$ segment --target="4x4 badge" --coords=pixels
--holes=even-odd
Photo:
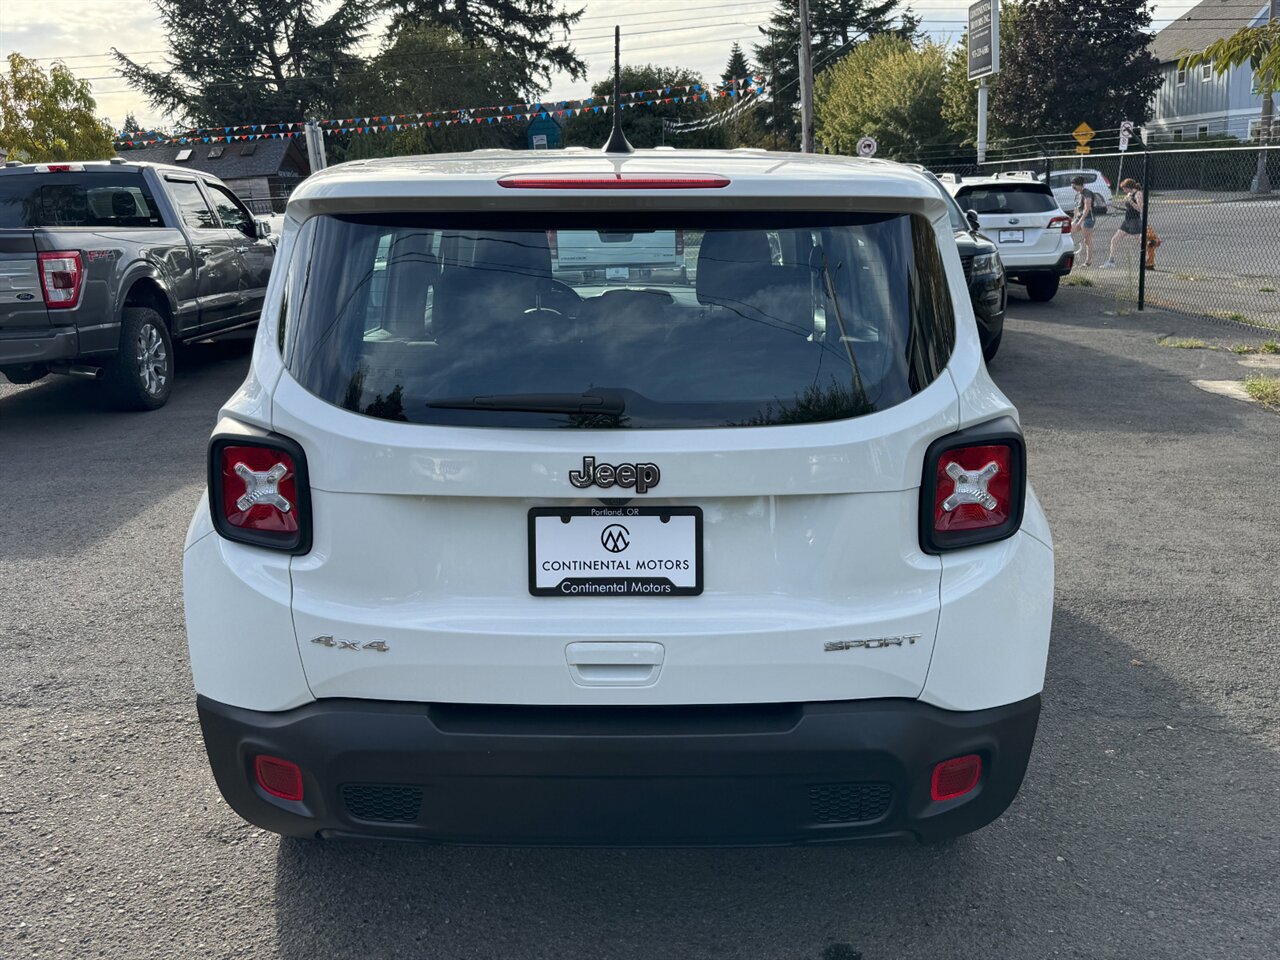
[[[331,648],[354,650],[367,650],[379,652],[388,652],[390,648],[386,641],[376,640],[365,642],[337,639],[329,635],[322,635],[312,639],[311,643]]]
[[[594,457],[584,456],[581,470],[571,470],[568,475],[569,481],[573,486],[584,489],[593,485],[605,488],[616,486],[627,488],[634,487],[636,494],[643,494],[660,482],[660,471],[657,465],[652,463],[626,463],[615,465],[605,463],[597,464]]]

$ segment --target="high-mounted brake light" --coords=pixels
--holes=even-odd
[[[211,441],[209,456],[209,498],[213,522],[219,533],[227,539],[297,554],[308,553],[311,541],[309,487],[304,454],[297,444],[283,437],[242,437],[218,436]]]
[[[79,251],[48,251],[38,253],[38,263],[42,291],[46,307],[50,309],[69,309],[78,305],[83,283],[83,266]]]
[[[1025,501],[1025,452],[1021,435],[1013,421],[1006,419],[966,430],[935,441],[926,453],[920,503],[920,543],[925,552],[935,554],[947,550],[1006,539],[1020,527]]]
[[[1049,222],[1047,228],[1051,230],[1060,228],[1062,233],[1067,234],[1071,233],[1071,219],[1067,217],[1054,217]]]
[[[35,172],[40,173],[54,173],[83,172],[84,168],[83,164],[77,163],[61,163],[57,164],[39,164],[35,166]]]
[[[725,177],[714,175],[693,174],[685,175],[633,175],[617,173],[609,174],[553,175],[510,175],[497,180],[498,185],[505,188],[562,190],[605,189],[639,190],[696,189],[716,189],[728,186],[731,181]]]

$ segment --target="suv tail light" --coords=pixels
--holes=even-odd
[[[311,545],[311,507],[305,457],[300,445],[277,434],[262,437],[218,435],[210,442],[208,470],[209,500],[213,523],[219,534],[229,540],[282,551],[297,555],[309,552]]]
[[[1007,539],[1020,528],[1025,502],[1025,449],[1020,430],[1010,418],[1001,419],[935,440],[926,452],[920,502],[920,545],[929,554]]]
[[[1062,233],[1067,234],[1071,233],[1071,219],[1068,217],[1053,217],[1048,224],[1047,229],[1051,230],[1060,228]]]
[[[80,251],[50,251],[38,253],[39,272],[43,296],[46,307],[50,309],[68,309],[78,305],[83,284],[83,269]]]
[[[675,232],[675,255],[681,258],[684,254],[685,245],[684,242],[684,233],[683,229],[677,229]]]
[[[546,234],[551,257],[558,260],[558,231],[554,230],[547,230]]]
[[[1105,175],[1102,175],[1102,179],[1107,188],[1110,189],[1112,185],[1110,180]]]

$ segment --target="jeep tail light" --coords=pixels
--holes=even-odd
[[[931,796],[934,801],[942,801],[956,798],[972,791],[978,784],[982,770],[982,761],[979,755],[971,754],[942,761],[934,767],[931,780]]]
[[[38,253],[38,261],[41,286],[45,304],[48,309],[64,309],[76,307],[79,301],[83,282],[83,266],[79,251],[52,251]]]
[[[935,554],[948,550],[1001,540],[1010,536],[1020,527],[1025,501],[1025,457],[1023,440],[1012,420],[1004,419],[991,424],[973,428],[934,441],[926,455],[920,509],[920,543],[925,552]]]
[[[255,776],[259,786],[268,794],[285,800],[298,802],[302,801],[304,793],[302,774],[298,765],[290,761],[267,755],[258,755],[254,761]]]
[[[554,230],[547,230],[546,234],[551,257],[558,260],[558,231]]]
[[[1054,217],[1048,222],[1048,230],[1060,229],[1062,233],[1067,234],[1071,233],[1071,219],[1068,217]]]
[[[677,229],[675,232],[675,255],[678,257],[683,257],[685,250],[684,234],[683,229]]]
[[[309,489],[304,454],[297,444],[282,437],[246,437],[218,436],[210,443],[209,498],[215,528],[226,539],[298,554],[309,552],[311,542]]]

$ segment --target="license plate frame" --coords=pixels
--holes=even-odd
[[[1025,228],[1001,228],[998,232],[998,240],[1002,243],[1025,243]]]
[[[701,507],[625,505],[621,507],[597,506],[535,507],[528,510],[528,588],[532,596],[570,596],[657,597],[700,596],[703,591],[703,513]],[[574,571],[544,571],[552,576],[561,575],[555,583],[549,583],[546,577],[539,583],[539,560],[539,554],[538,533],[539,523],[547,518],[559,519],[567,525],[573,525],[577,517],[587,522],[568,538],[592,535],[592,544],[584,555],[559,558],[563,560],[625,560],[629,563],[653,559],[660,563],[692,559],[692,577],[685,570],[671,570],[676,579],[666,576],[660,567],[652,571],[638,572],[630,567],[625,571],[578,574]],[[676,531],[692,525],[693,549],[683,551],[692,557],[665,555],[669,545],[660,542],[683,536]],[[604,545],[605,528],[618,524],[626,529],[627,546],[609,556],[612,550]],[[657,533],[657,555],[640,552],[627,557],[619,556],[632,548],[631,537],[643,545],[647,535]],[[665,517],[690,519],[669,531],[663,531],[649,519]],[[593,544],[597,536],[601,542],[598,551]]]

